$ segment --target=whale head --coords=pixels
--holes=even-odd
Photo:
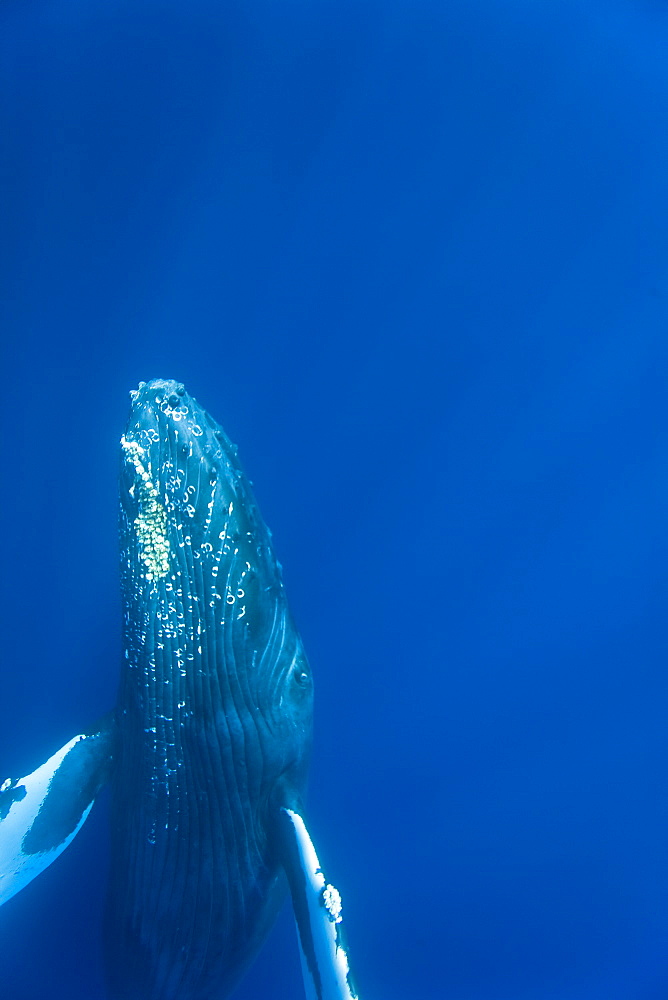
[[[159,680],[174,680],[183,690],[184,713],[239,715],[247,746],[255,739],[254,727],[265,734],[258,743],[269,785],[285,775],[297,786],[303,784],[310,743],[312,707],[312,675],[288,608],[279,565],[248,480],[239,463],[236,448],[219,425],[176,380],[153,379],[131,392],[131,411],[121,442],[121,540],[126,626],[126,657],[137,656],[138,651]],[[206,677],[214,689],[208,703],[197,678]]]

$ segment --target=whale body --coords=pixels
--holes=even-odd
[[[229,995],[261,946],[289,886],[298,927],[307,996],[313,1000],[353,1000],[356,996],[343,937],[340,894],[325,878],[307,828],[303,803],[311,741],[313,682],[302,641],[292,619],[270,537],[232,444],[216,421],[175,381],[154,379],[131,393],[131,413],[121,441],[120,518],[123,657],[117,705],[100,723],[77,735],[30,775],[0,784],[0,904],[10,898],[68,847],[85,820],[102,785],[111,781],[111,867],[105,927],[109,996],[114,1000],[219,1000]]]

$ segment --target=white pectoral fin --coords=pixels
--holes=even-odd
[[[0,904],[7,901],[54,861],[71,842],[87,818],[98,791],[108,778],[112,761],[113,721],[108,717],[94,731],[74,737],[37,769],[25,777],[17,779],[8,778],[0,784]]]
[[[327,881],[322,870],[313,844],[302,816],[292,809],[283,806],[280,811],[282,858],[291,889],[294,910],[298,928],[306,993],[309,1000],[358,1000],[358,996],[352,984],[347,951],[343,936],[340,893]]]

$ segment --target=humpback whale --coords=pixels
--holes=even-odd
[[[306,994],[309,1000],[356,1000],[343,933],[340,894],[324,875],[307,827],[303,803],[311,739],[313,684],[309,664],[288,607],[280,566],[235,448],[215,420],[176,381],[155,379],[131,392],[131,411],[121,442],[120,519],[123,656],[117,705],[104,719],[74,737],[32,773],[0,783],[0,904],[7,901],[62,853],[84,823],[102,786],[111,783],[111,865],[105,928],[108,992],[112,1000],[221,1000],[231,992],[258,951],[289,887],[298,930]]]

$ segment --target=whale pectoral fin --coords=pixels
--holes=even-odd
[[[288,876],[299,935],[305,987],[308,1000],[358,1000],[358,996],[352,984],[347,951],[343,935],[340,894],[326,879],[322,870],[313,844],[302,816],[291,808],[283,807],[279,809],[280,844],[281,860]]]
[[[7,778],[0,786],[0,904],[7,901],[54,861],[71,842],[89,814],[95,797],[108,778],[111,770],[114,736],[113,718],[108,716],[90,732],[77,735],[27,777],[16,779]]]

